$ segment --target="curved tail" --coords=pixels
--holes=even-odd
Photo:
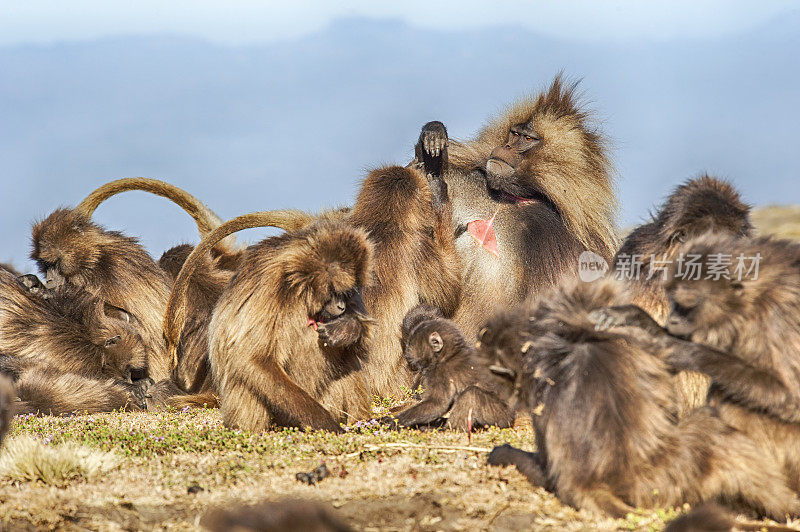
[[[136,190],[148,192],[168,199],[177,204],[195,220],[200,236],[204,238],[223,223],[219,217],[201,201],[186,191],[172,184],[156,179],[137,177],[114,180],[101,186],[88,195],[76,208],[90,217],[101,203],[113,196],[123,192]],[[233,252],[237,249],[235,239],[230,238],[223,245],[226,251]]]
[[[186,260],[174,284],[168,302],[163,323],[163,329],[173,370],[177,367],[178,359],[178,344],[187,319],[187,305],[186,296],[190,279],[205,255],[222,239],[235,232],[245,229],[259,227],[275,227],[288,231],[300,230],[314,221],[315,217],[307,213],[296,210],[257,211],[236,217],[224,223],[215,229],[198,244]]]

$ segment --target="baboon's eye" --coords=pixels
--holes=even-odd
[[[529,141],[531,141],[535,139],[531,136],[527,135],[525,135],[525,139]]]
[[[512,131],[510,132],[511,136],[515,137],[519,136],[519,133],[515,132],[516,131]]]

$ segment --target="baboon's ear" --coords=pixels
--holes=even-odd
[[[429,344],[434,352],[438,352],[442,350],[444,343],[439,333],[435,331],[429,335]]]
[[[105,341],[104,346],[106,347],[110,347],[116,345],[121,339],[121,335],[117,335],[115,336],[110,338]]]

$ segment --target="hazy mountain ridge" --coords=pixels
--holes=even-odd
[[[61,204],[73,204],[106,179],[136,175],[162,178],[186,187],[225,218],[251,210],[291,206],[309,209],[350,202],[365,169],[386,162],[405,162],[419,128],[426,120],[443,119],[455,137],[471,136],[487,116],[520,94],[539,88],[560,70],[584,80],[581,85],[614,141],[625,226],[635,223],[678,182],[705,169],[732,178],[750,203],[800,202],[796,181],[800,160],[797,145],[800,91],[800,15],[778,19],[755,31],[711,42],[649,43],[641,46],[557,41],[515,28],[446,32],[417,29],[394,21],[347,19],[302,39],[262,46],[224,47],[189,38],[158,36],[106,39],[94,42],[0,48],[0,158],[4,165],[6,206],[1,215],[0,258],[20,262],[26,254],[30,222]],[[141,236],[154,254],[195,234],[189,218],[165,202],[130,194],[112,200],[97,213],[100,222]]]

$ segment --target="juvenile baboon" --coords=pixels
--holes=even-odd
[[[364,232],[337,221],[323,218],[304,229],[269,238],[250,248],[233,279],[215,306],[209,329],[210,365],[226,425],[253,430],[263,430],[276,426],[296,426],[342,431],[338,423],[350,417],[363,418],[369,411],[370,396],[361,374],[361,362],[366,358],[371,323],[361,298],[361,292],[371,280],[373,247]],[[194,267],[219,237],[244,228],[276,223],[276,213],[254,213],[226,222],[200,243],[187,260],[178,278],[165,322],[165,333],[172,347],[179,337],[185,317],[186,280],[192,275]]]
[[[725,422],[746,434],[765,452],[779,461],[793,489],[800,490],[800,319],[800,243],[764,237],[750,239],[728,235],[705,234],[683,245],[679,250],[684,257],[696,257],[696,262],[704,266],[698,278],[681,274],[678,265],[672,267],[665,287],[671,306],[666,328],[662,328],[642,309],[631,305],[605,309],[598,316],[598,327],[632,326],[645,333],[638,337],[650,351],[658,354],[674,369],[700,372],[708,376],[712,383],[707,400]],[[721,271],[707,269],[721,260]]]
[[[446,424],[449,428],[466,429],[467,419],[471,414],[473,426],[478,427],[496,426],[509,427],[512,421],[507,403],[512,391],[511,383],[491,372],[488,367],[452,321],[441,318],[428,318],[418,322],[408,334],[404,355],[409,365],[417,374],[424,391],[420,402],[398,413],[396,419],[398,425],[407,427]],[[413,310],[409,313],[414,319],[422,313]]]
[[[463,277],[462,301],[454,320],[469,338],[474,338],[484,320],[496,310],[510,307],[532,295],[558,283],[563,275],[576,275],[579,254],[587,249],[610,261],[618,245],[614,223],[616,201],[604,136],[591,125],[591,116],[580,104],[574,85],[567,87],[558,75],[547,90],[535,97],[522,100],[494,119],[471,141],[449,143],[450,170],[445,176],[452,203],[453,221]]]
[[[251,506],[237,505],[233,507],[219,508],[211,511],[202,518],[201,525],[212,532],[226,532],[230,531],[245,532],[279,532],[292,531],[315,532],[350,532],[352,529],[337,518],[327,509],[318,503],[304,500],[286,500],[275,502],[266,502]]]
[[[47,275],[47,287],[67,285],[87,292],[114,306],[125,310],[135,319],[143,341],[150,351],[148,362],[149,376],[156,380],[169,378],[170,370],[161,325],[170,291],[169,279],[137,241],[118,232],[103,229],[78,210],[59,209],[34,226],[32,259],[36,261],[41,272]]]
[[[752,440],[720,419],[710,407],[698,407],[676,423],[674,416],[676,398],[666,363],[642,348],[625,330],[595,330],[593,311],[626,300],[617,281],[607,279],[597,282],[563,286],[532,309],[535,324],[520,376],[523,399],[533,414],[537,450],[534,454],[507,446],[496,447],[489,457],[490,465],[514,465],[533,482],[554,492],[563,501],[575,507],[606,512],[618,518],[638,507],[647,508],[662,507],[713,500],[728,504],[743,503],[749,508],[779,520],[800,510],[798,502],[775,458],[758,447]]]
[[[629,282],[632,303],[644,309],[659,323],[663,325],[669,312],[669,307],[663,286],[669,261],[675,258],[676,251],[683,242],[709,231],[740,236],[752,236],[753,228],[749,218],[750,207],[743,202],[734,187],[725,181],[706,175],[702,175],[677,187],[650,221],[636,228],[627,236],[614,259],[611,273]],[[706,376],[695,372],[680,372],[674,379],[682,399],[679,403],[679,414],[683,415],[688,410],[705,403],[709,382]]]

